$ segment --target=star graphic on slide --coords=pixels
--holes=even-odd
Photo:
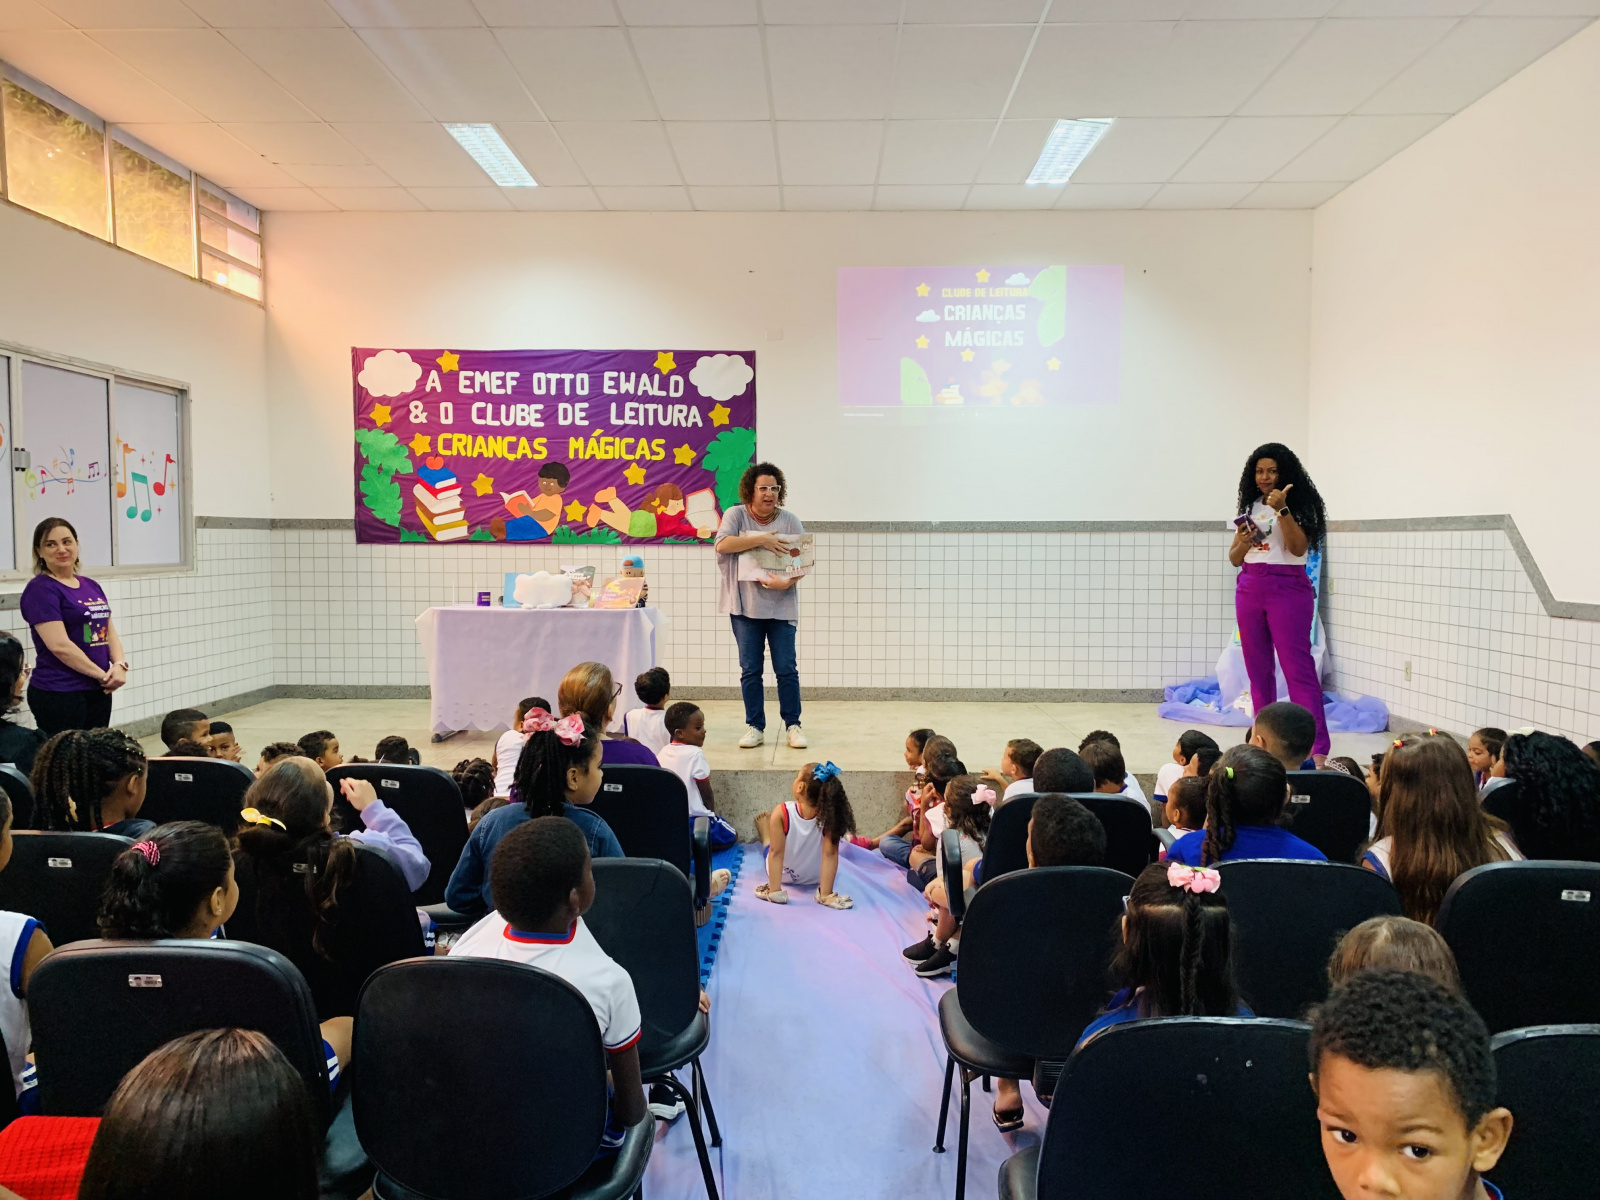
[[[492,478],[481,472],[480,472],[473,484],[475,491],[478,496],[488,495],[493,490],[494,482]]]
[[[625,469],[623,473],[629,484],[635,486],[641,485],[644,481],[646,473],[645,469],[635,462]]]
[[[669,351],[660,351],[653,362],[656,370],[663,373],[675,370],[676,366],[674,359],[674,353]]]
[[[970,349],[964,349],[961,353],[961,357],[964,362],[972,362],[975,356],[974,351]]]
[[[383,404],[378,404],[373,407],[371,417],[375,425],[380,427],[386,424],[391,420],[392,414],[391,407]]]
[[[916,345],[918,349],[927,349],[929,344],[929,339],[925,336],[919,336],[916,340]]]
[[[1047,368],[1052,371],[1059,370],[1061,365],[1061,360],[1056,357],[1052,357],[1046,361]]]
[[[586,506],[576,500],[566,506],[565,514],[569,522],[576,522],[582,519],[586,511]]]
[[[916,286],[916,292],[919,297],[928,297],[931,288],[925,282]]]
[[[978,282],[987,282],[990,277],[990,273],[985,269],[979,269],[976,273],[976,278]]]
[[[691,466],[697,454],[690,446],[685,444],[673,450],[675,465]]]
[[[430,453],[430,436],[418,432],[408,444],[414,454],[421,456]]]
[[[709,417],[713,426],[721,426],[729,423],[730,411],[726,406],[719,402],[709,410]]]
[[[458,370],[459,357],[455,352],[445,351],[435,360],[444,372],[449,372]]]

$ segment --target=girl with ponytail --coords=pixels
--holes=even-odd
[[[1251,859],[1285,859],[1325,861],[1327,857],[1318,849],[1277,825],[1288,798],[1288,776],[1282,764],[1260,747],[1239,744],[1225,752],[1206,776],[1206,828],[1179,837],[1167,851],[1167,861],[1192,866],[1209,866],[1224,861]]]
[[[837,767],[829,762],[808,764],[800,769],[791,785],[792,799],[757,817],[757,828],[767,854],[767,880],[755,888],[757,898],[777,904],[788,904],[788,896],[782,885],[786,882],[802,887],[815,887],[815,902],[840,911],[854,906],[849,896],[834,892],[841,839],[855,832],[855,819]]]
[[[1111,1026],[1140,1019],[1179,1016],[1254,1016],[1239,997],[1233,974],[1233,930],[1219,872],[1213,868],[1194,868],[1171,861],[1146,867],[1132,887],[1121,922],[1121,946],[1111,966],[1117,989],[1103,1014],[1085,1028],[1079,1047]]]

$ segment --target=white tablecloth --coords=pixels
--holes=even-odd
[[[655,633],[663,618],[656,608],[615,610],[521,609],[460,605],[429,608],[414,621],[427,665],[431,690],[431,718],[433,731],[506,729],[514,718],[517,703],[526,696],[541,695],[555,708],[559,683],[569,668],[588,660],[605,663],[622,689],[616,700],[616,730],[625,711],[642,706],[632,685],[636,675],[656,664]]]

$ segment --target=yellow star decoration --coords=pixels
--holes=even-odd
[[[675,465],[689,466],[693,464],[697,453],[685,443],[673,451]]]
[[[962,360],[966,362],[970,362],[974,360],[975,354],[972,349],[964,349],[961,353]]]
[[[976,278],[978,282],[986,282],[990,277],[990,273],[985,269],[981,269],[976,272]]]
[[[567,520],[574,523],[582,519],[587,511],[586,506],[576,500],[566,506],[565,513]]]
[[[623,473],[629,484],[635,486],[641,485],[644,481],[646,473],[645,469],[635,462],[625,469]]]
[[[675,370],[674,352],[660,351],[656,357],[654,364],[656,370],[663,373]]]
[[[413,453],[419,456],[430,453],[430,436],[418,432],[408,443]]]
[[[373,407],[371,417],[375,425],[380,427],[388,423],[392,417],[391,405],[378,404]]]
[[[916,345],[918,349],[927,349],[929,344],[929,339],[925,336],[919,336],[916,340]]]
[[[480,472],[473,484],[475,491],[478,496],[483,496],[488,494],[493,490],[494,482],[492,478],[481,472]]]
[[[919,297],[928,297],[931,288],[925,283],[917,285],[916,292]]]
[[[1052,371],[1059,370],[1061,365],[1061,361],[1059,358],[1053,357],[1046,361],[1047,368]]]
[[[709,410],[709,417],[713,426],[720,426],[728,424],[730,416],[730,410],[720,402]]]
[[[445,351],[435,360],[444,372],[449,372],[458,370],[459,357],[455,352]]]

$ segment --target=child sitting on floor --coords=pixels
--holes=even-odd
[[[301,755],[301,751],[297,743],[287,742],[273,742],[265,746],[261,751],[258,763],[255,769],[255,774],[258,779],[271,764],[282,758]]]
[[[1181,837],[1168,849],[1167,860],[1195,867],[1242,859],[1289,859],[1327,861],[1323,852],[1277,825],[1287,800],[1287,774],[1282,764],[1265,750],[1248,744],[1230,747],[1207,776],[1207,815],[1205,829]]]
[[[337,737],[329,730],[319,730],[302,736],[298,741],[300,753],[314,762],[325,772],[343,763]]]
[[[1154,802],[1161,805],[1170,795],[1170,787],[1175,780],[1189,773],[1186,769],[1193,758],[1202,749],[1214,750],[1220,757],[1220,749],[1214,739],[1202,731],[1191,729],[1180,735],[1172,751],[1172,762],[1165,764],[1158,770],[1153,793]]]
[[[522,699],[518,704],[511,728],[498,737],[491,759],[491,764],[494,770],[494,796],[509,797],[522,748],[528,736],[522,727],[528,712],[534,709],[549,710],[551,706],[544,697],[534,696]]]
[[[1468,741],[1466,749],[1467,758],[1474,775],[1475,786],[1481,789],[1490,776],[1493,765],[1500,755],[1507,737],[1506,730],[1494,727],[1484,727],[1473,732]]]
[[[210,756],[228,761],[237,762],[241,760],[242,749],[237,740],[230,723],[219,721],[213,721],[208,724],[210,729],[208,751]]]
[[[376,745],[373,762],[399,765],[413,765],[412,752],[406,737],[398,735],[390,735],[380,740]]]
[[[1429,977],[1405,971],[1371,970],[1356,974],[1314,1013],[1309,1055],[1323,1150],[1335,1183],[1345,1200],[1364,1200],[1379,1196],[1424,1200],[1501,1200],[1501,1191],[1481,1177],[1498,1163],[1512,1133],[1512,1113],[1496,1104],[1496,1070],[1486,1026],[1467,1002]]]
[[[955,746],[947,738],[930,739],[925,766],[928,775],[919,799],[919,811],[914,828],[916,839],[908,858],[907,881],[920,892],[937,874],[936,851],[939,837],[946,827],[944,795],[950,781],[966,773],[966,766],[955,754]]]
[[[147,761],[140,743],[116,728],[62,731],[49,739],[38,751],[30,780],[35,799],[34,823],[44,831],[99,831],[137,838],[154,828],[154,823],[137,817],[146,795]]]
[[[713,848],[719,849],[737,842],[737,833],[731,824],[716,814],[710,778],[711,771],[703,751],[706,734],[703,711],[691,703],[678,702],[665,712],[664,723],[671,740],[656,753],[661,766],[676,773],[684,782],[688,795],[690,820],[703,816],[710,819],[709,839]]]
[[[926,776],[924,761],[924,748],[935,735],[932,729],[918,728],[907,734],[903,747],[904,761],[913,774],[913,780],[904,797],[906,810],[897,823],[877,838],[868,840],[868,848],[877,850],[885,857],[904,867],[908,866],[910,852],[913,844],[910,836],[921,808],[920,802],[921,788]]]
[[[792,784],[792,799],[757,817],[757,831],[766,850],[767,880],[754,888],[757,898],[781,905],[789,903],[783,884],[815,889],[815,902],[840,911],[853,907],[851,898],[834,890],[839,860],[839,841],[855,829],[855,821],[837,766],[828,762],[801,767]]]
[[[1341,987],[1360,971],[1370,969],[1403,970],[1426,976],[1457,995],[1461,993],[1459,972],[1453,953],[1441,934],[1431,926],[1400,916],[1386,915],[1367,919],[1347,932],[1333,951],[1328,964],[1328,977],[1331,988]]]
[[[636,677],[634,685],[636,695],[645,706],[643,709],[632,709],[623,715],[623,734],[644,745],[659,755],[660,750],[670,742],[670,734],[665,725],[665,712],[670,695],[670,674],[662,667],[653,667]]]
[[[946,788],[943,807],[948,828],[959,833],[964,886],[970,885],[971,873],[981,859],[997,795],[981,775],[965,774],[950,781]],[[936,923],[932,936],[902,952],[904,957],[916,964],[916,973],[923,978],[936,978],[950,973],[958,955],[957,925],[951,913],[943,879],[937,875],[924,888],[924,896],[935,909]]]
[[[1034,792],[1032,776],[1035,764],[1043,749],[1038,743],[1026,738],[1010,739],[1003,748],[999,769],[984,769],[983,778],[1002,791],[999,802],[1004,803],[1015,796]]]

